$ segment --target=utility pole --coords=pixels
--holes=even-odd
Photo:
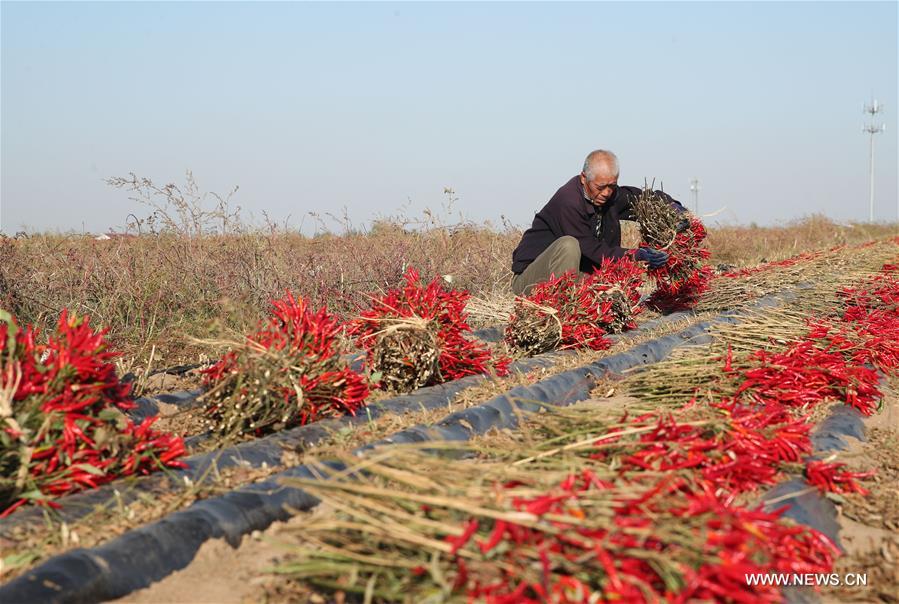
[[[694,214],[698,214],[698,202],[700,187],[700,182],[698,178],[694,177],[690,182],[690,190],[693,194],[694,210]]]
[[[869,172],[870,182],[869,189],[870,193],[869,202],[869,222],[874,222],[874,134],[885,132],[885,124],[876,125],[876,115],[883,110],[883,105],[879,103],[876,99],[872,99],[872,103],[864,105],[863,111],[871,116],[870,121],[867,125],[863,126],[863,132],[869,133]]]

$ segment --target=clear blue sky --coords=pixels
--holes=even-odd
[[[868,218],[868,136],[862,133],[862,103],[874,94],[885,106],[886,133],[876,136],[876,220],[897,219],[897,2],[380,3],[2,3],[2,191],[2,230],[100,231],[120,225],[139,207],[102,180],[131,172],[162,182],[183,182],[185,169],[192,169],[202,189],[224,193],[239,184],[236,202],[253,213],[299,224],[308,213],[346,212],[357,226],[402,208],[412,217],[441,206],[446,185],[456,189],[457,209],[469,220],[499,222],[501,215],[523,228],[558,187],[579,171],[585,153],[599,146],[619,153],[622,184],[642,184],[645,177],[663,181],[666,190],[689,204],[689,178],[701,178],[700,213],[727,207],[715,220],[771,225],[819,211],[839,220]]]

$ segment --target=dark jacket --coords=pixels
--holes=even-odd
[[[582,255],[580,270],[587,273],[599,266],[603,258],[621,258],[629,251],[621,246],[621,233],[620,220],[634,220],[630,204],[640,196],[642,189],[637,187],[621,186],[609,200],[599,208],[585,198],[579,177],[575,176],[560,188],[543,208],[536,214],[532,225],[523,235],[519,244],[513,253],[512,271],[518,275],[545,250],[557,238],[567,235],[573,236],[579,241]],[[666,194],[656,190],[663,198],[682,208],[681,204]]]

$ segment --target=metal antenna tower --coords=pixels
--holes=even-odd
[[[876,125],[876,115],[883,110],[883,105],[873,98],[871,104],[865,104],[863,108],[864,113],[870,114],[870,121],[867,125],[863,126],[862,131],[869,133],[869,167],[870,187],[869,210],[869,222],[874,222],[874,134],[885,132],[885,124]]]
[[[690,180],[690,190],[693,196],[694,214],[698,214],[698,203],[700,187],[700,182],[698,178],[695,177]]]

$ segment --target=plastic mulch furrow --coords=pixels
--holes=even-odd
[[[302,465],[281,472],[260,483],[243,486],[221,496],[199,501],[160,520],[133,530],[99,547],[73,550],[54,557],[0,588],[0,600],[18,602],[89,602],[113,599],[147,586],[188,565],[202,544],[209,539],[223,538],[236,547],[242,536],[288,517],[285,506],[298,510],[309,510],[317,504],[317,500],[301,490],[280,485],[279,480],[290,477],[315,478],[310,470]],[[514,428],[518,423],[518,410],[533,410],[546,405],[568,405],[587,398],[598,378],[634,367],[663,360],[676,346],[709,341],[708,328],[717,322],[736,322],[735,312],[731,311],[671,335],[661,337],[579,368],[549,377],[531,386],[518,387],[483,404],[450,415],[433,427],[418,426],[398,433],[373,445],[367,445],[356,450],[360,453],[374,446],[435,440],[464,440],[493,428]],[[761,299],[757,306],[772,306],[793,296],[788,293]]]
[[[162,403],[187,408],[196,404],[197,398],[203,393],[202,389],[159,394],[152,397],[142,397],[135,400],[137,407],[128,411],[126,414],[136,422],[141,422],[147,418],[159,414],[159,403]]]

